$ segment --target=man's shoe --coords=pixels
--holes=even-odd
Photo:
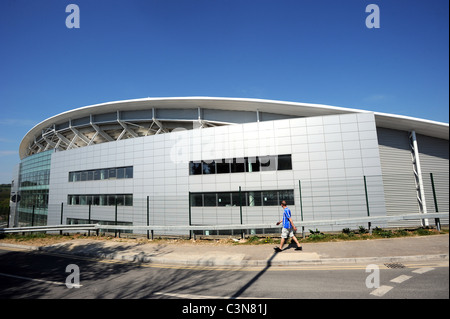
[[[273,249],[277,252],[281,252],[283,250],[278,247],[276,247]]]
[[[298,247],[296,248],[295,249],[295,250],[302,251],[302,247]]]

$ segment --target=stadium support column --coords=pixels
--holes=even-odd
[[[419,206],[420,213],[425,214],[427,213],[427,210],[425,198],[425,194],[423,181],[421,167],[420,163],[418,146],[416,134],[414,130],[410,132],[410,143],[412,158],[413,168],[415,179],[417,195],[417,198]],[[428,219],[421,219],[422,226],[429,226],[429,222]]]

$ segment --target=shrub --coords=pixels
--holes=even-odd
[[[259,237],[257,236],[252,236],[248,238],[247,241],[247,242],[251,243],[255,243],[259,242]]]
[[[376,236],[386,238],[390,238],[394,236],[393,232],[389,230],[384,230],[378,227],[376,227],[373,231],[373,235]]]
[[[418,228],[415,232],[417,235],[422,236],[430,235],[433,233],[427,228]]]
[[[409,236],[408,230],[407,232],[405,229],[400,229],[402,230],[397,230],[396,233],[396,235],[400,237],[404,237]]]
[[[352,232],[350,228],[344,228],[342,231],[343,234],[347,234],[347,235],[351,233]]]
[[[363,226],[359,226],[359,234],[366,234],[368,232],[366,228]]]

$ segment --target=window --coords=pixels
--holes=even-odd
[[[239,192],[233,192],[231,193],[232,199],[232,206],[240,206],[240,197]],[[242,206],[246,206],[245,203],[245,193],[241,192],[242,202]]]
[[[133,178],[133,166],[126,167],[110,168],[102,169],[90,170],[74,172],[69,172],[69,182],[86,181],[101,180],[114,179]],[[48,178],[45,175],[44,178]]]
[[[260,162],[258,157],[248,157],[247,160],[247,172],[256,172],[260,171]]]
[[[264,206],[275,206],[279,205],[278,194],[278,192],[276,191],[265,191],[262,193],[263,205]]]
[[[234,173],[245,172],[245,165],[246,161],[245,158],[234,158],[231,165],[231,172]]]
[[[133,206],[133,195],[129,194],[125,194],[127,195],[124,195],[125,199],[125,206]]]
[[[106,195],[101,195],[99,196],[100,200],[100,206],[107,206],[107,200],[108,196]]]
[[[288,206],[289,205],[294,205],[294,192],[289,190],[282,190],[284,191],[279,191],[279,201],[285,200]]]
[[[205,193],[204,196],[204,206],[207,207],[212,207],[217,206],[216,199],[216,193]]]
[[[117,206],[133,206],[133,194],[101,194],[99,195],[68,195],[68,205],[83,205],[106,206],[115,206],[117,201]]]
[[[261,206],[261,192],[246,192],[247,198],[248,207],[249,206]]]
[[[118,206],[124,206],[125,202],[124,195],[116,195],[116,202]]]
[[[190,162],[190,175],[201,175],[202,173],[202,166],[200,162]]]
[[[126,170],[125,173],[125,178],[133,178],[133,168],[132,166],[130,167],[126,167],[125,170]]]
[[[118,168],[117,167],[116,172],[117,179],[123,179],[125,176],[125,168]]]
[[[194,207],[202,207],[203,205],[203,194],[191,194],[191,206]]]
[[[254,191],[230,192],[208,193],[191,193],[191,207],[215,207],[240,206],[242,200],[242,206],[279,206],[282,199],[286,201],[288,205],[294,205],[294,190],[268,190],[266,191]]]
[[[115,206],[116,202],[116,195],[107,195],[107,205],[110,206]]]
[[[237,158],[221,159],[198,162],[191,161],[189,164],[189,175],[195,175],[223,174],[230,173],[242,173],[247,172],[249,173],[263,171],[292,170],[292,161],[290,153],[285,155],[272,155],[253,157]]]
[[[218,206],[231,206],[231,193],[219,193],[217,194],[218,202]]]
[[[226,160],[217,160],[216,162],[216,166],[217,174],[228,173],[230,173],[230,160],[228,159],[224,159]]]
[[[278,155],[278,170],[292,170],[292,162],[291,155]]]
[[[100,172],[100,179],[102,180],[109,179],[109,170],[107,169],[102,169]]]
[[[214,174],[216,173],[215,166],[215,161],[204,161],[202,162],[203,174]]]
[[[116,169],[114,168],[110,168],[109,171],[109,179],[115,179],[116,177]]]

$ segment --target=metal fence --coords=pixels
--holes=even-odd
[[[323,231],[338,231],[345,227],[359,227],[366,217],[372,218],[372,226],[388,227],[420,226],[421,222],[420,218],[406,220],[400,217],[406,214],[420,214],[417,198],[417,192],[413,175],[396,174],[387,176],[364,176],[352,178],[305,179],[292,181],[289,187],[283,187],[283,191],[257,191],[241,188],[241,195],[238,188],[231,193],[228,202],[219,202],[221,192],[209,192],[209,197],[213,193],[216,199],[215,206],[195,206],[187,189],[182,196],[170,197],[170,188],[159,189],[155,186],[151,196],[144,193],[133,193],[132,204],[128,201],[106,201],[107,205],[95,205],[90,202],[79,202],[75,205],[68,205],[67,201],[57,204],[48,204],[48,211],[28,209],[27,213],[29,218],[18,226],[97,224],[102,226],[106,230],[113,226],[122,226],[121,231],[146,233],[147,229],[141,228],[153,225],[162,226],[157,230],[162,234],[171,234],[190,231],[185,226],[200,226],[199,230],[192,227],[193,231],[205,234],[233,234],[241,232],[241,225],[259,225],[259,227],[247,228],[249,232],[274,232],[273,225],[282,218],[282,210],[278,202],[288,196],[294,220],[298,225],[306,223],[312,228],[319,228]],[[449,209],[448,173],[435,173],[424,176],[424,183],[428,213],[443,212],[447,213]],[[244,194],[253,194],[245,201],[238,198]],[[441,223],[448,224],[448,218],[442,216]],[[227,225],[232,227],[217,229],[216,225]],[[125,228],[132,226],[136,228]]]
[[[64,232],[95,231],[104,230],[115,231],[116,235],[122,231],[147,231],[147,237],[151,233],[153,238],[154,231],[160,232],[177,230],[178,231],[187,231],[194,235],[194,231],[217,230],[239,230],[242,234],[251,229],[266,228],[279,230],[281,226],[277,226],[273,224],[254,224],[232,225],[226,225],[178,226],[163,226],[159,225],[137,226],[110,225],[88,224],[76,224],[74,225],[62,225],[40,226],[27,227],[5,228],[0,228],[0,233],[41,232],[52,232],[57,231]],[[393,216],[386,216],[354,218],[335,220],[317,220],[305,222],[299,222],[297,227],[309,227],[315,225],[338,225],[341,227],[350,223],[360,223],[358,224],[384,221],[407,220],[424,219],[422,218],[434,219],[439,229],[439,219],[448,217],[449,213],[430,213],[428,214],[409,214]]]

